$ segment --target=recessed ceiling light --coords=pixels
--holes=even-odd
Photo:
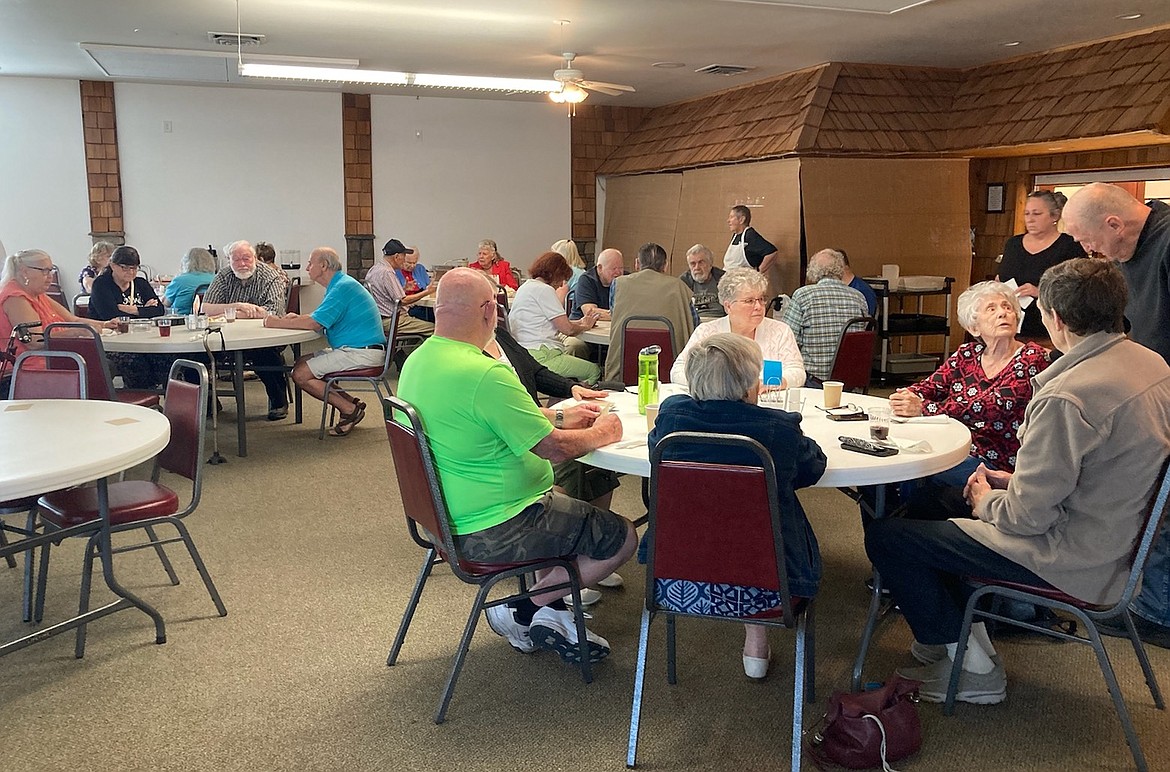
[[[1134,20],[1138,19],[1142,17],[1142,13],[1129,13],[1125,14],[1121,14],[1115,17],[1121,20]]]
[[[673,69],[682,68],[686,66],[683,62],[664,61],[653,63],[651,66],[655,68],[668,69]]]
[[[1021,45],[1021,41],[1010,41],[1008,42],[1001,43],[1002,46],[1007,47],[1013,47]]]

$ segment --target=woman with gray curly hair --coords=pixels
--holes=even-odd
[[[174,313],[185,315],[191,313],[195,293],[199,287],[206,287],[214,280],[217,268],[215,259],[206,248],[196,247],[188,250],[180,262],[180,272],[167,285],[162,302]]]
[[[897,390],[889,399],[895,416],[947,415],[965,424],[972,432],[971,456],[953,469],[933,476],[937,483],[962,487],[980,462],[999,471],[1014,471],[1020,442],[1018,432],[1033,391],[1031,379],[1049,365],[1049,352],[1034,342],[1022,343],[1016,340],[1021,312],[1017,296],[1009,286],[995,280],[973,284],[957,298],[957,312],[960,323],[977,340],[962,345],[928,378],[908,388]]]
[[[692,349],[686,365],[691,394],[671,396],[662,403],[649,442],[651,448],[671,432],[684,431],[738,434],[756,440],[771,454],[775,469],[789,590],[793,596],[812,598],[818,592],[822,562],[815,534],[793,490],[815,484],[825,471],[826,457],[816,442],[802,434],[799,414],[757,406],[762,362],[760,347],[745,336],[722,331],[687,346]],[[780,605],[779,593],[770,589],[684,581],[685,587],[672,587],[656,587],[656,592],[669,603],[692,597],[697,602],[733,606],[739,616],[750,617]],[[771,656],[765,627],[745,623],[743,665],[746,676],[757,679],[765,677]],[[712,446],[697,446],[670,454],[673,459],[759,466],[755,456],[743,457]],[[726,276],[745,271],[761,276],[752,269],[732,269]]]
[[[727,312],[727,316],[700,324],[693,333],[672,367],[670,373],[671,382],[688,385],[687,361],[697,345],[711,336],[720,333],[733,333],[755,341],[761,350],[763,359],[782,362],[782,378],[780,383],[765,384],[765,388],[801,387],[807,379],[804,362],[790,326],[767,315],[768,295],[768,281],[764,275],[751,268],[735,268],[726,272],[720,280],[718,287],[719,300]]]

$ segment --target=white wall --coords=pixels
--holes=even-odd
[[[523,271],[556,240],[569,237],[571,224],[570,175],[570,125],[564,109],[548,104],[433,97],[373,96],[371,102],[376,253],[388,238],[419,246],[425,265],[475,258],[478,241],[489,237],[497,242],[501,255]]]
[[[22,249],[39,248],[47,251],[62,270],[62,282],[67,295],[76,287],[75,279],[85,261],[91,244],[80,98],[78,81],[3,77],[0,81],[0,240],[10,254]]]
[[[269,241],[279,250],[301,250],[303,265],[314,246],[333,246],[345,259],[343,174],[340,94],[326,93],[117,83],[115,91],[127,243],[138,247],[144,262],[172,274],[188,247],[212,245],[219,249],[232,240]],[[164,132],[164,121],[170,121],[171,133]]]

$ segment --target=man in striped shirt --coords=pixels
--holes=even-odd
[[[841,335],[848,319],[868,316],[868,307],[863,295],[843,282],[845,264],[843,255],[838,250],[824,249],[814,255],[809,261],[806,274],[808,284],[796,290],[784,308],[783,319],[792,329],[803,359],[807,374],[822,381],[828,379]]]
[[[262,318],[283,313],[285,304],[284,286],[274,268],[258,260],[251,244],[246,241],[234,241],[223,250],[229,259],[229,266],[219,271],[205,293],[203,311],[209,314],[220,314],[229,306],[235,307],[238,318]],[[279,348],[252,349],[247,353],[248,361],[264,384],[268,398],[268,421],[286,419],[288,410],[287,389],[287,377],[283,369],[285,365]]]

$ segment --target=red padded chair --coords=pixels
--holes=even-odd
[[[1095,606],[1053,588],[1045,588],[988,578],[969,578],[971,582],[980,585],[970,597],[967,603],[944,708],[944,715],[953,715],[957,688],[971,624],[976,616],[1028,629],[1033,632],[1092,647],[1123,729],[1137,769],[1144,772],[1148,767],[1108,655],[1095,624],[1119,618],[1123,620],[1155,705],[1160,710],[1165,710],[1165,703],[1142,641],[1135,630],[1129,606],[1140,584],[1141,576],[1167,514],[1167,503],[1170,498],[1170,468],[1166,468],[1146,519],[1145,526],[1135,546],[1130,571],[1120,599],[1108,607]],[[1076,618],[1088,636],[1084,638],[1058,630],[1021,621],[1002,615],[993,610],[984,611],[977,606],[979,600],[988,595],[1016,600],[1068,614]]]
[[[285,305],[286,313],[300,313],[300,299],[301,279],[298,275],[290,278],[289,285],[288,285]]]
[[[424,339],[422,335],[399,335],[398,326],[400,319],[398,302],[393,302],[390,326],[384,350],[384,360],[381,366],[327,373],[322,377],[326,384],[322,402],[322,412],[318,438],[323,440],[328,414],[330,426],[335,412],[328,402],[329,393],[337,389],[336,384],[365,384],[363,388],[354,389],[351,385],[346,391],[375,392],[379,400],[392,395],[389,379],[395,367],[394,356],[396,352],[421,345]]]
[[[664,316],[635,315],[623,319],[619,333],[620,338],[623,342],[622,359],[622,380],[625,385],[636,385],[638,381],[638,352],[649,345],[658,345],[661,349],[658,362],[659,383],[669,382],[669,374],[675,358],[673,347],[674,332],[672,322]],[[663,327],[630,326],[635,322],[649,322],[663,325]]]
[[[458,579],[479,588],[467,620],[451,671],[434,717],[435,724],[442,723],[482,610],[553,590],[571,591],[578,638],[581,673],[586,684],[592,681],[587,639],[580,598],[581,584],[573,556],[544,559],[512,564],[487,564],[471,561],[461,556],[452,538],[445,501],[421,420],[412,406],[401,399],[390,397],[384,401],[386,424],[397,481],[406,516],[407,527],[413,541],[427,552],[387,659],[387,666],[395,665],[426,582],[436,564],[447,563]],[[525,578],[527,573],[558,567],[565,568],[570,580],[564,584],[542,588],[537,594],[528,588]],[[498,583],[514,576],[519,582],[519,592],[489,601],[486,597]]]
[[[80,356],[71,352],[42,351],[26,351],[16,358],[8,395],[8,400],[55,399],[86,399],[85,365]],[[36,535],[37,495],[18,499],[0,501],[0,546],[7,546],[6,532],[28,537]],[[32,619],[31,603],[32,595],[34,550],[25,550],[25,557],[22,605],[22,620],[28,622]],[[43,359],[46,363],[54,358],[71,359],[73,363],[73,370],[31,369],[24,364],[35,359]],[[21,527],[4,522],[2,516],[26,513],[25,525]],[[15,568],[16,562],[12,554],[4,558],[10,568]]]
[[[168,380],[164,412],[170,423],[170,440],[156,459],[151,479],[113,482],[108,485],[109,513],[112,534],[138,529],[145,530],[148,541],[112,549],[109,559],[115,554],[153,547],[173,585],[180,584],[163,546],[181,541],[185,546],[220,616],[226,616],[227,611],[183,520],[197,508],[201,497],[204,446],[206,433],[205,408],[209,387],[206,367],[192,360],[178,359],[173,363]],[[38,502],[46,532],[99,520],[98,492],[96,486],[84,486],[42,496]],[[91,537],[86,549],[82,573],[80,614],[88,609],[93,560],[97,549],[96,535]],[[191,493],[186,505],[181,507],[179,493],[159,482],[162,469],[191,481]],[[36,603],[36,620],[42,619],[50,551],[47,543],[41,554]],[[154,529],[159,525],[172,525],[178,533],[176,537],[160,539]],[[85,624],[78,627],[76,657],[84,655]],[[188,383],[178,376],[183,368],[195,372],[198,383]]]
[[[745,436],[674,431],[652,448],[645,599],[642,615],[627,754],[627,768],[635,766],[650,625],[657,612],[666,614],[667,680],[675,685],[675,616],[756,624],[795,629],[791,770],[799,772],[804,702],[815,702],[814,599],[789,596],[781,517],[778,500],[774,466],[769,452],[756,441]],[[660,580],[683,580],[761,588],[778,593],[781,606],[748,618],[680,610],[668,597]],[[709,447],[711,458],[725,458],[729,453],[754,457],[757,463],[748,466],[669,459],[684,447],[693,455],[696,448]],[[709,492],[720,491],[714,500]]]
[[[89,307],[89,294],[84,292],[76,294],[73,298],[71,307],[74,315],[81,318],[90,318]],[[85,302],[79,302],[84,299]]]
[[[845,323],[832,366],[829,380],[842,381],[844,391],[868,393],[873,363],[874,352],[877,340],[876,321],[873,317],[854,317]],[[860,324],[865,324],[861,329],[853,329]]]
[[[81,323],[61,323],[49,324],[45,329],[45,349],[55,351],[71,351],[80,355],[86,362],[87,391],[90,398],[121,402],[156,409],[160,406],[160,396],[151,390],[115,389],[100,333],[89,325]]]

